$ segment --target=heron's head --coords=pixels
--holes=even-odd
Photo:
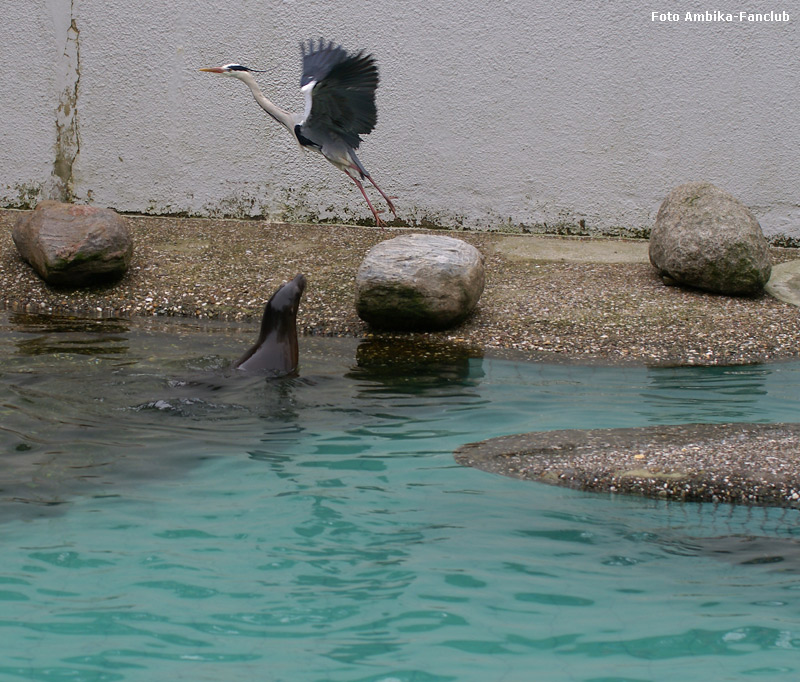
[[[216,73],[229,76],[238,77],[245,73],[257,72],[254,70],[237,63],[230,63],[217,67],[201,68],[200,71],[207,72]]]

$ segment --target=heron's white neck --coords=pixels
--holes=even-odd
[[[255,99],[258,103],[270,116],[289,130],[294,135],[295,116],[291,113],[279,107],[270,101],[261,91],[252,75],[245,71],[235,71],[230,74],[234,76],[245,83],[250,89]]]

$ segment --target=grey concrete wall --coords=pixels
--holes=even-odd
[[[5,67],[0,132],[0,206],[25,206],[43,196],[61,196],[131,212],[255,216],[295,220],[358,220],[370,217],[358,191],[344,175],[316,156],[301,154],[286,132],[265,116],[242,83],[196,70],[234,60],[270,71],[258,77],[264,90],[278,105],[299,110],[299,41],[319,34],[376,54],[381,72],[378,128],[365,140],[360,158],[396,201],[402,220],[481,228],[580,229],[605,233],[648,231],[663,196],[676,184],[704,178],[733,193],[754,210],[767,235],[800,239],[800,36],[800,8],[787,7],[789,22],[693,22],[652,20],[651,9],[634,0],[612,2],[491,0],[450,3],[338,0],[240,0],[236,3],[181,0],[28,0],[24,3],[5,2],[0,39],[0,61]]]

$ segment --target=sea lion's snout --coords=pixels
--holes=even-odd
[[[297,275],[291,280],[294,285],[299,288],[301,294],[304,292],[307,282],[306,278],[302,273]]]

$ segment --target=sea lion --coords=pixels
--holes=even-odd
[[[234,368],[245,371],[263,373],[273,378],[279,377],[295,373],[298,365],[298,345],[296,319],[300,301],[306,285],[306,277],[299,273],[294,279],[281,285],[273,294],[265,306],[258,341],[234,364]]]

